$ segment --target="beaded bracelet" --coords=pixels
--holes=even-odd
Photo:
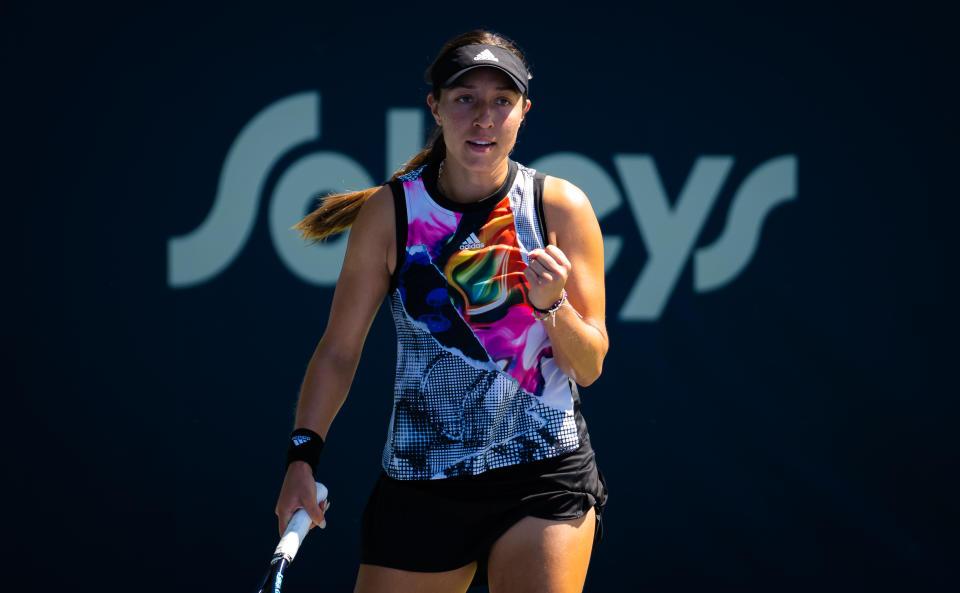
[[[563,290],[560,299],[553,303],[549,309],[540,309],[531,304],[533,310],[532,313],[535,318],[540,321],[546,320],[549,316],[554,327],[556,326],[556,313],[567,300],[567,294],[565,290]]]

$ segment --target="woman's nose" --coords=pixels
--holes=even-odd
[[[493,124],[492,111],[491,107],[485,102],[477,102],[477,109],[475,114],[474,125],[481,127],[492,127]]]

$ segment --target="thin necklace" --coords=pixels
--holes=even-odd
[[[447,195],[442,186],[441,178],[442,176],[445,160],[444,158],[440,163],[438,171],[437,184],[438,188],[442,194]]]
[[[449,193],[444,189],[443,184],[441,179],[444,169],[445,159],[443,159],[440,164],[438,168],[437,183],[436,181],[437,188],[440,192],[442,194],[449,199],[453,199]]]

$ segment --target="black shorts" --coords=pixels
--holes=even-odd
[[[491,545],[513,525],[526,516],[557,520],[567,520],[582,517],[592,506],[596,511],[595,544],[602,534],[601,515],[607,496],[606,486],[596,465],[592,449],[588,443],[575,451],[553,458],[490,470],[479,475],[430,480],[396,480],[381,472],[362,516],[361,563],[419,572],[438,572],[456,569],[476,560],[480,564],[474,584],[486,583],[486,558]]]

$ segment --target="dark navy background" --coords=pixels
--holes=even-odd
[[[752,261],[730,284],[715,292],[696,294],[689,260],[656,322],[619,322],[616,315],[648,256],[626,203],[604,222],[604,232],[623,236],[624,250],[608,277],[608,325],[612,345],[602,378],[581,393],[594,444],[611,491],[604,539],[593,556],[587,591],[940,591],[957,581],[957,395],[954,293],[958,139],[956,31],[946,12],[919,3],[763,6],[701,2],[637,8],[518,3],[405,5],[240,3],[4,5],[3,12],[4,241],[8,274],[3,330],[7,484],[15,493],[3,531],[32,590],[252,590],[276,542],[275,500],[283,474],[282,459],[302,374],[325,325],[332,291],[307,285],[282,265],[270,241],[266,215],[270,191],[288,160],[272,171],[252,236],[237,260],[213,281],[183,290],[166,286],[167,241],[199,226],[212,205],[226,151],[245,124],[264,107],[295,92],[322,92],[323,149],[344,152],[382,178],[386,109],[423,105],[422,73],[446,38],[482,26],[516,39],[532,61],[534,106],[514,155],[522,163],[561,149],[586,154],[616,178],[612,154],[652,154],[669,197],[675,199],[699,155],[733,155],[737,162],[695,245],[709,245],[721,232],[734,190],[752,169],[775,156],[794,154],[798,164],[797,198],[776,208],[766,220]],[[350,591],[356,570],[360,512],[376,476],[389,410],[395,347],[391,321],[382,310],[371,331],[353,389],[331,431],[323,462],[333,503],[326,532],[313,532],[288,576],[289,591]]]

